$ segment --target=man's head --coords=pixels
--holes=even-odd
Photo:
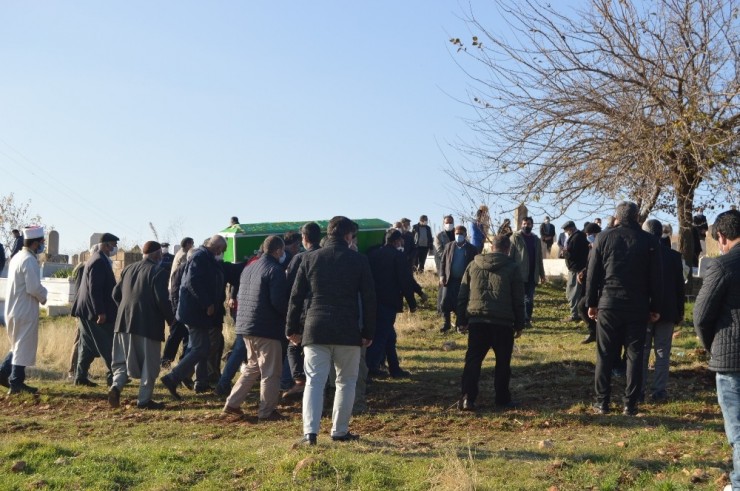
[[[467,231],[465,227],[461,225],[459,225],[455,227],[455,240],[458,245],[462,245],[466,240],[467,235]]]
[[[321,233],[320,226],[315,222],[306,222],[301,228],[301,233],[303,245],[305,249],[309,249],[312,246],[318,246],[321,239]]]
[[[169,252],[169,245],[171,245],[167,242],[163,242],[162,241],[161,246],[162,255],[170,253]]]
[[[740,211],[736,210],[728,210],[718,215],[712,229],[712,237],[718,241],[721,253],[726,253],[740,242]]]
[[[232,216],[230,220],[230,225],[232,226],[237,225],[239,224],[239,220],[238,217],[234,216]]]
[[[594,223],[601,227],[602,223],[602,222],[601,218],[595,218],[593,222]]]
[[[410,230],[411,222],[411,220],[407,218],[402,218],[400,221],[403,228],[406,231]]]
[[[348,244],[352,241],[352,236],[356,229],[354,222],[348,218],[343,216],[335,216],[330,221],[327,228],[327,233],[329,237],[336,239],[344,239]]]
[[[656,219],[649,219],[644,222],[642,228],[644,231],[649,233],[657,238],[661,238],[663,231],[663,226],[661,222]]]
[[[397,248],[402,247],[403,243],[403,238],[400,231],[394,229],[390,229],[386,232],[385,239],[385,245],[390,246]]]
[[[576,231],[576,227],[574,222],[572,221],[567,221],[562,227],[562,228],[567,235],[571,235]]]
[[[632,225],[637,224],[639,211],[637,206],[634,202],[624,201],[617,205],[615,213],[615,224],[626,225]]]
[[[596,237],[602,230],[598,224],[594,223],[589,223],[584,229],[584,233],[586,234],[588,243],[592,245],[595,241]]]
[[[448,232],[453,231],[454,229],[454,219],[451,215],[447,215],[443,217],[443,229]]]
[[[220,235],[216,234],[209,239],[204,247],[216,257],[220,257],[226,249],[226,241],[224,237]]]
[[[150,260],[156,263],[160,261],[162,257],[163,253],[162,249],[161,244],[155,241],[147,241],[144,245],[142,249],[143,256],[144,260]]]
[[[550,217],[546,216],[543,221],[545,224],[549,224],[550,222]]]
[[[262,248],[265,254],[269,255],[276,259],[276,260],[280,260],[284,253],[285,249],[285,245],[284,240],[280,237],[275,235],[271,235],[266,238],[263,243]]]
[[[426,225],[428,223],[428,219],[427,215],[421,215],[419,219],[419,223],[422,225]]]
[[[100,244],[99,249],[100,252],[108,256],[114,256],[117,252],[117,243],[119,238],[114,235],[110,233],[105,233],[100,237],[99,244]]]
[[[496,253],[509,254],[511,244],[509,236],[505,234],[501,234],[493,237],[491,246],[492,252]]]
[[[289,231],[284,233],[283,240],[285,245],[285,249],[293,255],[297,254],[299,252],[302,238],[300,234],[296,231]]]
[[[194,243],[194,239],[190,237],[186,237],[181,240],[180,245],[184,252],[186,253],[193,247]]]
[[[521,228],[523,233],[527,235],[531,233],[533,225],[533,221],[532,217],[524,217],[521,222]]]
[[[12,232],[13,236],[17,238],[21,236],[21,234],[19,230],[17,229],[13,229]]]
[[[23,246],[29,249],[35,253],[39,253],[43,252],[45,244],[44,231],[43,227],[37,226],[33,227],[24,228],[24,234],[23,232],[24,240]]]

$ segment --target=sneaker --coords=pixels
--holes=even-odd
[[[268,416],[263,418],[258,418],[259,422],[281,421],[287,419],[287,417],[283,415],[276,410],[272,410],[274,411]]]
[[[145,403],[137,403],[137,408],[141,409],[154,410],[162,410],[166,407],[164,403],[151,400],[150,400]]]
[[[74,381],[74,385],[76,386],[97,387],[98,384],[93,382],[86,378],[81,378],[83,379],[75,379]]]
[[[112,385],[108,392],[108,400],[109,404],[112,408],[116,408],[120,407],[120,392],[118,388]]]
[[[469,400],[466,396],[464,396],[458,401],[457,405],[459,410],[464,411],[468,411],[472,412],[477,410],[474,401]]]
[[[167,388],[172,397],[176,400],[182,400],[182,397],[178,394],[177,389],[177,384],[168,376],[170,375],[166,375],[160,378],[160,382]]]
[[[9,395],[22,394],[20,393],[36,394],[38,391],[38,389],[27,385],[23,382],[22,384],[13,386],[11,385],[8,392]]]
[[[585,337],[581,342],[581,344],[587,344],[592,343],[596,341],[596,338],[595,333],[591,333]]]
[[[331,438],[334,441],[340,441],[344,442],[349,441],[354,441],[359,440],[360,436],[358,434],[354,434],[349,431],[343,435],[332,435]]]
[[[317,434],[313,433],[309,433],[304,435],[302,439],[298,442],[302,445],[315,446],[317,443]]]
[[[222,413],[230,415],[238,416],[242,416],[244,415],[243,410],[237,407],[232,407],[227,405],[226,404],[222,410]]]

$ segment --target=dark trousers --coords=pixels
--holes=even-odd
[[[627,309],[621,310],[606,310],[600,309],[598,316],[598,321],[596,329],[597,339],[597,358],[595,374],[595,389],[597,401],[601,406],[608,406],[610,401],[612,368],[619,361],[622,345],[626,351],[626,385],[623,403],[631,408],[636,408],[638,401],[642,383],[642,371],[644,346],[647,322],[647,312]]]
[[[210,347],[209,331],[212,330],[207,327],[199,327],[187,326],[189,339],[189,351],[170,372],[169,376],[175,384],[179,384],[195,370],[196,382],[196,387],[208,387],[208,358]]]
[[[379,371],[381,363],[384,357],[386,358],[390,374],[395,374],[400,371],[400,367],[396,348],[397,336],[394,326],[396,315],[396,309],[386,305],[378,304],[376,311],[376,329],[372,344],[367,348],[366,357],[366,362],[367,366],[370,371]]]
[[[533,306],[536,284],[536,278],[535,280],[526,282],[524,283],[525,305],[525,321],[531,321],[533,312]]]
[[[596,330],[596,321],[588,317],[587,297],[582,296],[578,303],[577,309],[580,316],[584,321],[587,325],[588,330],[590,334],[595,334]]]
[[[479,382],[483,360],[487,354],[489,349],[493,349],[496,361],[494,377],[495,403],[501,405],[511,403],[511,395],[509,389],[511,374],[510,366],[514,341],[514,332],[512,326],[497,326],[492,324],[478,323],[471,323],[468,327],[468,346],[465,358],[465,363],[462,378],[462,394],[470,402],[475,402],[479,392]]]
[[[429,250],[429,247],[418,247],[416,250],[415,270],[419,272],[423,272],[428,254]]]
[[[220,378],[216,388],[217,392],[228,395],[232,387],[232,382],[234,375],[238,372],[241,365],[247,358],[247,349],[243,338],[241,335],[237,335],[226,363],[225,364]]]
[[[163,360],[173,361],[175,358],[179,349],[180,343],[182,343],[183,348],[183,352],[181,356],[181,360],[186,353],[188,342],[188,330],[186,326],[179,322],[177,322],[170,327],[170,332],[165,343],[162,358]]]
[[[18,388],[24,385],[25,379],[25,366],[16,365],[12,364],[13,354],[11,350],[8,354],[0,367],[0,371],[4,376],[8,377],[8,381],[11,388]]]
[[[93,320],[78,318],[78,324],[80,335],[80,339],[78,351],[78,363],[75,378],[78,380],[87,379],[90,366],[96,355],[102,358],[108,370],[106,378],[108,386],[112,385],[112,371],[111,367],[112,359],[112,352],[114,332],[114,320],[110,320],[103,324],[98,324]]]
[[[304,371],[304,364],[303,349],[301,344],[294,345],[290,343],[287,348],[287,356],[290,367],[291,375],[294,381],[299,382],[305,382],[306,378]]]
[[[208,366],[208,381],[214,385],[218,383],[221,376],[221,360],[222,360],[225,343],[221,326],[209,329],[209,343]]]

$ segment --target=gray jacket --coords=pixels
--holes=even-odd
[[[511,246],[509,255],[519,264],[519,268],[524,282],[526,283],[530,273],[529,268],[530,262],[526,244],[521,231],[516,231],[511,237]],[[534,237],[535,247],[535,258],[534,265],[535,269],[534,276],[534,282],[538,283],[540,279],[544,279],[545,277],[541,242],[537,236],[532,233],[532,237]]]

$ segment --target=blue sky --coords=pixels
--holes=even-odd
[[[456,65],[448,41],[451,34],[463,38],[467,31],[460,17],[467,3],[428,1],[324,2],[4,2],[0,7],[0,195],[12,192],[22,201],[31,200],[31,210],[60,232],[62,252],[72,253],[86,247],[90,233],[111,231],[127,246],[154,238],[148,223],[153,222],[161,239],[176,242],[185,234],[199,241],[224,228],[233,214],[243,223],[324,219],[340,214],[356,218],[380,218],[392,222],[405,215],[415,223],[423,212],[438,226],[444,213],[462,211],[458,191],[444,172],[447,158],[457,158],[449,143],[471,135],[463,120],[474,115],[464,103],[469,79]],[[471,2],[477,15],[495,19],[488,1]]]

